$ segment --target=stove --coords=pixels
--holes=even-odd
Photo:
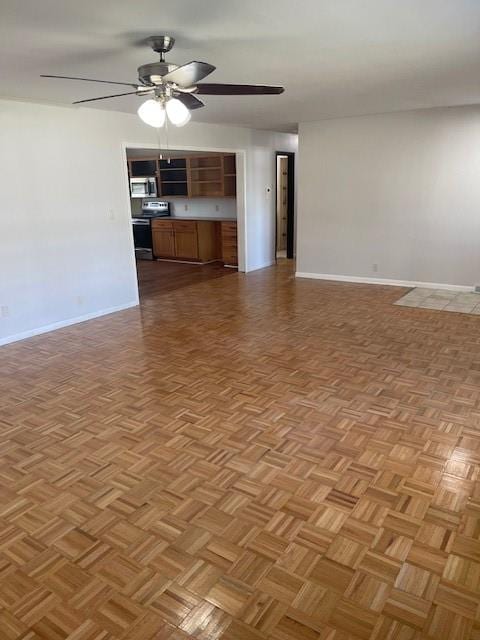
[[[142,215],[134,217],[132,219],[134,242],[136,258],[153,260],[152,243],[151,220],[155,218],[166,217],[170,217],[170,203],[165,201],[155,200],[152,199],[142,201]]]
[[[142,218],[165,217],[170,216],[170,204],[169,202],[151,199],[144,199],[142,202]]]

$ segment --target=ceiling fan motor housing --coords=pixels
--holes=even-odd
[[[138,68],[138,75],[140,82],[149,85],[156,85],[162,83],[162,76],[163,76],[179,67],[173,63],[159,62],[149,63],[142,65]]]

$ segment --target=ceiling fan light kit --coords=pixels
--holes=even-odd
[[[204,103],[196,95],[271,95],[283,93],[284,88],[280,86],[203,83],[199,82],[214,71],[215,67],[205,62],[193,61],[181,66],[165,62],[165,55],[174,46],[175,40],[172,36],[151,36],[148,40],[149,45],[160,57],[160,61],[141,65],[137,71],[140,84],[64,76],[42,75],[44,77],[97,82],[127,86],[136,90],[123,93],[76,101],[73,105],[127,95],[147,96],[148,98],[139,108],[137,112],[142,121],[155,128],[162,128],[167,120],[176,127],[184,126],[191,118],[191,110],[203,107]]]
[[[165,108],[169,121],[174,125],[178,127],[184,126],[190,120],[191,116],[190,112],[187,108],[181,101],[176,98],[171,98],[167,100]]]
[[[142,121],[151,126],[156,128],[160,128],[164,126],[166,117],[166,112],[164,106],[158,101],[154,99],[149,99],[140,105],[137,112]]]

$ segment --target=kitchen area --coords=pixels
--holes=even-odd
[[[236,161],[235,154],[183,151],[179,150],[164,152],[138,149],[127,149],[127,157],[133,234],[140,286],[142,274],[148,273],[151,279],[166,273],[172,275],[192,273],[193,277],[204,279],[210,273],[237,269],[238,263],[237,238]]]

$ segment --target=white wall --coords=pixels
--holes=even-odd
[[[470,286],[480,282],[480,107],[462,107],[349,118],[301,124],[299,132],[299,183],[297,269],[299,273],[336,275]],[[378,264],[378,273],[372,268]]]
[[[179,217],[196,217],[200,218],[217,217],[236,219],[237,214],[237,207],[236,198],[225,197],[219,198],[208,198],[204,197],[198,198],[179,198],[164,196],[159,197],[170,202],[170,211],[172,216]],[[131,201],[131,207],[132,215],[142,215],[142,198],[133,198]]]
[[[124,144],[149,146],[156,143],[155,131],[144,124],[134,115],[83,108],[73,108],[0,100],[0,183],[2,194],[0,214],[0,344],[59,325],[136,304],[137,293],[124,148]],[[273,260],[274,198],[266,195],[266,188],[274,185],[274,152],[277,147],[295,149],[297,136],[230,127],[192,123],[169,133],[171,147],[244,151],[246,176],[245,190],[237,196],[246,203],[246,270],[260,268]],[[244,169],[241,165],[238,170],[241,177]]]

